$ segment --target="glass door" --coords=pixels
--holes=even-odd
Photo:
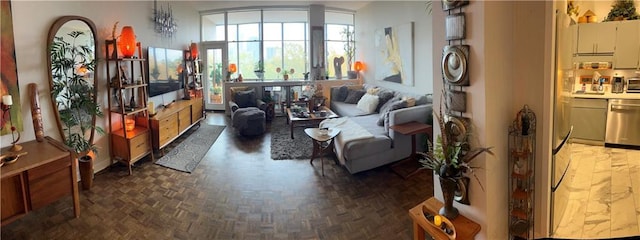
[[[210,110],[225,110],[224,83],[225,77],[227,74],[227,70],[226,66],[228,65],[227,52],[227,48],[225,42],[203,42],[202,45],[204,55],[203,60],[204,69],[203,73],[204,77],[205,101],[205,109]]]

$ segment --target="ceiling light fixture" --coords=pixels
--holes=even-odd
[[[167,2],[167,12],[161,7],[159,11],[157,8],[157,2],[158,1],[154,0],[153,20],[155,24],[155,32],[160,34],[163,37],[172,37],[177,31],[177,26],[170,6]]]

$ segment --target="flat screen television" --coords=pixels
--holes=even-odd
[[[183,51],[179,50],[155,47],[148,47],[148,58],[147,79],[149,79],[149,96],[151,97],[174,91],[180,90],[184,87],[183,74],[181,74],[183,67]]]

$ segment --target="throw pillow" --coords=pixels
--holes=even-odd
[[[389,126],[389,113],[392,111],[404,108],[408,107],[407,106],[407,102],[404,100],[396,100],[390,105],[388,111],[387,110],[384,114],[380,114],[384,116],[384,121],[382,126]]]
[[[248,87],[244,86],[242,87],[230,87],[231,94],[232,96],[230,97],[235,97],[235,95],[237,92],[244,91],[248,90]],[[234,99],[230,99],[233,101],[235,101],[235,98],[232,98]]]
[[[344,101],[346,103],[357,104],[358,102],[365,93],[365,91],[363,90],[352,90],[350,89],[346,98]]]
[[[406,101],[406,107],[412,107],[416,105],[416,99],[412,97],[405,97],[401,98],[405,101]]]
[[[389,91],[382,90],[380,91],[379,91],[377,95],[378,95],[379,99],[378,105],[375,111],[380,113],[383,105],[385,104],[394,97],[394,93]]]
[[[367,95],[368,94],[377,95],[380,90],[381,89],[376,87],[374,88],[370,88],[366,90]]]
[[[256,98],[255,89],[251,89],[249,90],[236,92],[234,95],[234,99],[236,103],[240,108],[251,107],[256,107]]]
[[[348,95],[349,89],[347,86],[341,86],[338,90],[336,97],[335,95],[336,99],[335,100],[340,102],[344,102]]]
[[[364,94],[358,102],[356,107],[369,114],[370,114],[374,112],[378,104],[379,99],[377,95],[368,94]]]
[[[384,125],[384,122],[385,114],[389,112],[391,108],[391,106],[397,101],[401,99],[398,97],[392,97],[391,99],[387,100],[387,102],[383,104],[380,108],[379,113],[379,118],[377,122],[377,125],[382,126]]]

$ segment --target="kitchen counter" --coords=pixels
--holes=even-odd
[[[605,99],[640,99],[640,93],[612,93],[610,92],[598,93],[590,91],[585,92],[587,93],[572,93],[571,96],[575,98],[586,98]]]

